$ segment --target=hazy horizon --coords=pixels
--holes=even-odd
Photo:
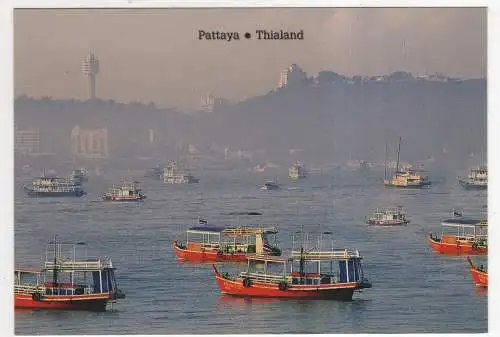
[[[375,76],[401,70],[414,74],[443,73],[451,77],[470,78],[486,77],[487,33],[486,8],[318,8],[159,9],[14,9],[14,90],[16,96],[23,94],[35,97],[49,96],[60,99],[88,99],[88,83],[81,71],[81,60],[92,48],[100,62],[100,71],[96,78],[97,97],[126,102],[136,100],[146,103],[152,100],[160,107],[198,108],[202,95],[210,93],[234,101],[239,101],[269,92],[277,86],[280,71],[293,63],[297,64],[310,76],[316,76],[321,70],[331,70],[347,76]],[[247,31],[254,33],[256,29],[304,31],[304,41],[280,41],[246,40],[242,35]],[[197,39],[198,29],[240,32],[240,41],[206,41]]]

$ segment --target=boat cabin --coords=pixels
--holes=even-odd
[[[364,276],[361,264],[361,257],[358,251],[351,251],[345,250],[325,251],[315,251],[305,252],[304,250],[292,252],[289,258],[254,256],[249,256],[248,259],[247,271],[240,274],[240,278],[249,278],[257,282],[265,282],[278,283],[284,281],[291,285],[319,285],[355,282],[361,284],[368,284]]]
[[[205,225],[206,226],[197,226],[189,228],[186,232],[186,249],[191,251],[210,250],[222,250],[223,253],[251,253],[262,254],[268,250],[277,249],[269,243],[269,236],[274,235],[274,244],[276,240],[277,229],[273,227],[258,227],[246,226],[232,227],[228,228]]]
[[[47,247],[45,261],[40,271],[21,269],[15,269],[14,274],[15,283],[13,291],[17,294],[31,294],[36,293],[42,295],[73,295],[96,294],[118,294],[118,290],[113,267],[110,259],[87,259],[86,243],[81,242],[75,243],[69,243],[51,242]],[[84,251],[85,259],[77,259],[77,251]]]
[[[454,218],[441,221],[443,227],[440,239],[439,241],[447,243],[466,242],[478,243],[482,245],[487,245],[488,231],[487,222],[481,220],[457,217],[458,218]]]

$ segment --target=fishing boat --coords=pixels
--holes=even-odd
[[[87,193],[82,189],[81,184],[75,181],[70,177],[61,178],[56,176],[43,175],[45,176],[35,178],[31,183],[31,185],[26,185],[23,187],[26,194],[30,197],[66,197],[71,196],[78,197],[82,196]]]
[[[116,201],[120,202],[139,201],[146,199],[146,195],[141,191],[143,190],[137,186],[139,182],[135,181],[131,182],[124,182],[119,186],[114,186],[110,188],[108,192],[101,196],[101,199],[105,201]]]
[[[88,173],[86,169],[85,168],[82,168],[73,170],[71,175],[72,179],[81,184],[81,183],[89,181],[88,180]]]
[[[273,256],[277,256],[281,255],[281,250],[277,247],[276,240],[276,235],[278,231],[275,227],[253,226],[242,226],[225,228],[208,225],[203,221],[201,226],[196,226],[189,228],[186,232],[186,243],[184,244],[177,241],[173,241],[173,248],[178,258],[184,260],[199,262],[212,261],[231,262],[246,261],[248,254],[255,254]],[[274,236],[274,243],[270,244],[269,236]]]
[[[303,179],[307,177],[307,173],[306,170],[298,160],[290,169],[289,167],[289,173],[288,175],[290,179],[294,180]]]
[[[184,184],[199,183],[199,178],[197,178],[193,175],[188,172],[184,173],[180,172],[177,165],[176,161],[171,161],[163,170],[163,179],[165,183],[176,184]]]
[[[483,265],[479,266],[474,265],[470,257],[467,257],[468,262],[469,262],[471,274],[473,280],[476,285],[477,286],[484,287],[488,287],[488,274],[486,270],[484,269]]]
[[[420,180],[423,187],[424,186],[430,186],[432,183],[429,179],[427,175],[424,174],[425,171],[422,169],[418,169],[412,168],[411,166],[406,168],[404,172],[407,172],[409,176],[412,181],[416,181]]]
[[[248,256],[246,270],[235,276],[231,276],[227,273],[221,273],[214,264],[213,268],[216,281],[222,293],[228,295],[249,297],[327,299],[335,299],[347,301],[351,301],[355,291],[367,288],[371,288],[371,284],[364,276],[361,262],[362,258],[357,250],[351,251],[346,249],[336,250],[330,250],[308,249],[303,246],[298,250],[293,249],[289,258],[256,255]]]
[[[118,299],[125,297],[124,293],[118,289],[115,274],[115,270],[110,259],[87,259],[87,245],[82,242],[70,243],[58,242],[56,236],[53,241],[48,244],[45,256],[45,261],[40,271],[21,269],[14,269],[14,302],[15,308],[105,311],[108,303],[113,303]],[[83,259],[78,257],[82,255],[86,257]]]
[[[411,222],[408,220],[402,206],[396,206],[398,207],[386,208],[378,208],[373,214],[373,215],[366,220],[366,225],[377,226],[394,226],[405,225]]]
[[[440,235],[428,234],[428,241],[431,247],[436,253],[448,255],[486,255],[488,251],[487,244],[488,239],[487,228],[487,221],[472,219],[461,217],[457,217],[441,221],[443,229]]]
[[[459,184],[466,189],[471,189],[482,190],[487,189],[488,181],[488,171],[486,167],[473,168],[467,178],[459,178]]]
[[[266,181],[263,186],[261,186],[260,190],[266,191],[269,190],[279,190],[280,188],[280,187],[275,181],[269,180],[271,181]]]
[[[384,178],[384,184],[386,187],[407,188],[421,188],[425,186],[429,185],[429,181],[424,181],[423,177],[414,171],[410,172],[409,170],[400,169],[400,153],[402,138],[400,137],[399,139],[397,155],[396,170],[390,179],[387,179],[387,161],[388,149],[386,144],[386,156]]]

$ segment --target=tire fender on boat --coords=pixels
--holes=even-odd
[[[279,289],[279,290],[283,291],[287,290],[288,286],[288,285],[285,281],[281,281],[281,283],[280,281],[278,285]]]
[[[246,277],[245,279],[244,277],[242,284],[243,282],[243,286],[249,288],[247,287],[251,287],[252,282],[250,278]]]

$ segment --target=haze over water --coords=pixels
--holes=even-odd
[[[429,189],[415,190],[386,189],[380,183],[383,171],[373,170],[366,174],[355,171],[337,171],[309,177],[297,183],[289,181],[284,170],[276,172],[284,188],[280,191],[261,192],[258,187],[266,179],[264,175],[243,171],[204,171],[199,185],[168,185],[159,181],[142,178],[143,171],[136,172],[148,197],[145,202],[137,204],[120,204],[96,202],[98,195],[129,172],[111,171],[103,176],[91,176],[86,187],[88,195],[81,198],[25,198],[21,188],[27,177],[16,178],[15,213],[15,266],[38,267],[46,244],[55,233],[67,241],[86,241],[94,256],[111,256],[117,271],[118,285],[128,296],[114,305],[113,310],[101,313],[53,311],[15,311],[15,334],[188,334],[291,333],[460,333],[487,332],[487,292],[481,291],[473,284],[465,257],[444,257],[432,253],[426,242],[426,234],[440,231],[440,220],[449,217],[453,208],[460,209],[467,216],[482,216],[486,215],[487,191],[464,191],[454,178],[463,172],[429,171],[429,177],[434,183]],[[305,230],[319,230],[318,224],[323,224],[322,230],[333,230],[335,248],[358,248],[364,259],[364,270],[374,287],[355,294],[352,302],[301,300],[270,300],[234,298],[221,295],[215,282],[210,264],[196,265],[178,262],[170,245],[174,239],[185,240],[185,231],[199,215],[212,224],[257,223],[275,224],[279,229],[279,244],[287,255],[292,243],[291,234],[305,225]],[[378,206],[404,205],[412,222],[402,228],[376,228],[365,226],[364,220]],[[227,212],[260,211],[263,216],[230,216]],[[475,262],[486,265],[487,257],[474,257]],[[238,265],[223,268],[236,270]]]

